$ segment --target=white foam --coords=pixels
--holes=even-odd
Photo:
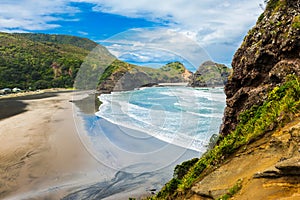
[[[208,141],[211,134],[218,132],[219,127],[215,127],[220,125],[225,102],[224,93],[221,89],[205,90],[197,90],[190,88],[145,88],[147,89],[124,92],[114,92],[111,94],[102,94],[99,98],[102,103],[96,115],[114,124],[128,128],[144,132],[163,141],[198,151],[202,151]],[[139,104],[145,102],[151,108],[146,108]],[[169,105],[160,105],[165,102]],[[168,103],[168,98],[172,104]],[[218,109],[219,106],[222,110]]]

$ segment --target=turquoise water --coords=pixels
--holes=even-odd
[[[222,121],[223,112],[225,107],[225,95],[222,88],[200,88],[178,87],[151,87],[142,89],[124,92],[114,92],[111,94],[103,94],[98,97],[103,103],[100,107],[96,115],[116,125],[144,132],[163,141],[183,147],[201,152],[205,151],[206,147],[211,136],[219,132],[219,128]]]

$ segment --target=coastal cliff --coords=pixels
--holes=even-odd
[[[227,83],[229,75],[231,74],[231,69],[227,67],[227,66],[223,64],[219,64],[211,61],[207,61],[202,64],[201,64],[197,70],[193,75],[189,83],[189,86],[194,87],[222,87]]]
[[[237,51],[232,61],[233,73],[229,78],[225,88],[227,98],[225,111],[219,139],[216,145],[205,153],[200,159],[185,162],[175,168],[173,177],[156,196],[150,197],[149,199],[259,199],[300,199],[300,115],[300,31],[300,2],[292,0],[270,0],[256,24],[248,33],[241,46]]]
[[[300,75],[300,28],[299,1],[289,0],[270,0],[265,11],[259,18],[256,25],[249,31],[242,44],[235,54],[232,63],[233,73],[225,87],[225,91],[227,98],[227,106],[225,110],[224,121],[221,131],[222,135],[227,135],[230,131],[234,130],[238,122],[238,117],[240,113],[250,108],[254,105],[261,105],[266,99],[268,93],[277,85],[281,84],[285,79],[286,75],[293,74]]]
[[[99,84],[97,90],[102,93],[109,93],[113,91],[123,91],[132,90],[136,88],[155,85],[159,83],[171,83],[188,82],[192,76],[192,72],[188,71],[182,63],[178,62],[172,62],[165,65],[158,69],[133,65],[119,60],[115,60],[105,69],[100,78]]]

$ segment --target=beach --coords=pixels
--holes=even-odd
[[[73,98],[73,92],[52,92],[14,98],[5,98],[0,100],[1,108],[1,116],[7,117],[0,121],[0,138],[1,142],[0,149],[0,198],[26,198],[26,196],[37,195],[42,192],[45,195],[50,188],[77,182],[79,175],[81,180],[83,176],[87,176],[98,164],[88,153],[83,147],[77,135],[76,127],[74,126],[72,105],[69,101]],[[57,198],[61,198],[65,194],[57,192]]]
[[[163,166],[158,166],[159,160],[164,160],[166,153],[160,156],[156,154],[148,158],[146,154],[141,161],[140,166],[138,160],[134,160],[135,167],[139,166],[137,172],[131,162],[131,156],[115,158],[123,165],[119,167],[107,165],[107,160],[99,160],[88,147],[90,143],[85,122],[79,117],[73,117],[83,115],[90,118],[95,117],[92,110],[84,114],[72,102],[87,96],[69,91],[51,91],[27,96],[4,98],[0,99],[0,171],[0,199],[38,199],[42,198],[55,199],[90,199],[94,198],[109,199],[127,199],[131,197],[139,197],[151,194],[151,190],[159,190],[172,176],[172,172],[175,165],[190,158],[198,156],[197,152],[186,150],[176,146],[169,147],[177,159]],[[112,133],[110,139],[124,146],[129,147],[130,152],[140,152],[146,148],[150,148],[170,145],[152,138],[145,142],[146,146],[136,141],[120,136],[121,132],[116,131],[121,127],[115,127],[108,122],[100,120],[102,129]],[[110,154],[115,154],[114,148],[106,144],[102,144],[101,149]],[[149,164],[153,164],[155,170],[149,170],[145,168],[145,172],[142,171],[145,160]],[[144,138],[143,133],[135,133]],[[125,167],[128,160],[128,168]],[[180,153],[177,158],[176,152]]]

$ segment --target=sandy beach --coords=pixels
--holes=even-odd
[[[14,98],[4,98],[0,100],[1,107],[0,136],[0,198],[9,198],[16,199],[38,194],[47,192],[52,187],[76,183],[78,185],[78,176],[83,182],[85,177],[89,180],[88,174],[97,179],[91,172],[96,170],[98,164],[89,154],[85,149],[78,138],[76,128],[74,124],[72,105],[69,101],[73,99],[73,92],[52,92],[50,93],[42,93],[37,95],[33,95]],[[57,198],[63,197],[63,192],[57,192]]]
[[[73,117],[80,112],[73,102],[84,97],[71,91],[57,92],[52,91],[38,94],[0,99],[0,199],[111,199],[128,199],[128,197],[138,197],[150,194],[149,190],[154,188],[158,191],[171,177],[174,166],[183,161],[198,156],[197,152],[184,150],[180,147],[170,145],[140,132],[135,133],[129,129],[125,132],[137,135],[124,136],[123,129],[104,120],[95,120],[105,132],[104,139],[109,139],[108,143],[100,143],[100,156],[96,158],[90,150],[87,131],[88,126],[81,121],[81,117]],[[94,100],[95,95],[77,104],[79,108],[87,107],[85,117],[95,119],[93,108],[97,109]],[[166,146],[170,148],[164,150],[164,154],[155,151],[151,156],[134,152],[152,151]],[[165,157],[169,157],[169,149],[176,159],[161,166]],[[156,165],[158,170],[143,172],[144,167]],[[106,162],[113,162],[117,163],[116,167],[112,167]],[[119,153],[120,147],[124,150],[130,154]],[[133,158],[131,151],[139,157]],[[114,160],[108,156],[115,155]],[[139,171],[135,174],[135,166]],[[102,138],[97,136],[97,141]],[[105,159],[99,160],[101,156]],[[117,143],[118,148],[114,148]],[[175,152],[179,152],[178,157]],[[124,166],[126,170],[121,170]]]

